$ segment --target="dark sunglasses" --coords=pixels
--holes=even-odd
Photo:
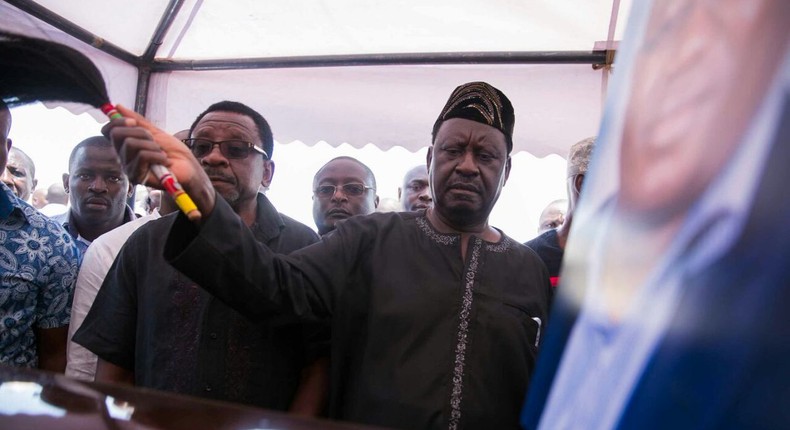
[[[243,159],[249,156],[252,151],[257,152],[262,155],[268,160],[268,155],[264,150],[250,142],[239,140],[227,140],[217,142],[201,138],[189,138],[182,140],[191,151],[196,158],[201,158],[206,156],[212,151],[214,146],[219,146],[222,155],[229,159]]]

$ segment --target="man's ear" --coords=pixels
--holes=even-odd
[[[505,169],[505,177],[503,182],[503,186],[507,181],[511,170],[512,164],[512,160],[510,156],[508,154]]]
[[[374,208],[378,208],[380,200],[378,195],[376,195],[374,202]]]
[[[62,178],[63,187],[66,193],[68,194],[69,192],[69,174],[67,173],[63,173]]]
[[[275,165],[274,161],[270,160],[264,160],[264,172],[261,184],[263,187],[268,188],[270,187],[275,171]]]
[[[428,149],[426,156],[426,161],[427,165],[426,166],[430,176],[432,157],[432,152],[433,146],[429,146]]]
[[[402,197],[402,188],[400,187],[398,187],[398,200],[400,201]]]
[[[128,198],[129,198],[133,195],[134,191],[134,185],[130,182],[128,182],[127,197]]]
[[[12,139],[8,138],[7,137],[7,142],[6,147],[7,145],[7,150],[10,150],[12,146]]]

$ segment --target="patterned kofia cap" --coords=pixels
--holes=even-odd
[[[504,93],[487,83],[483,82],[470,82],[457,87],[453,92],[435,123],[433,129],[433,138],[435,139],[436,134],[443,121],[453,118],[462,118],[482,123],[493,127],[499,130],[505,135],[509,154],[512,149],[512,139],[515,119],[513,106]]]
[[[596,136],[587,138],[576,143],[570,148],[567,166],[567,176],[572,177],[579,174],[586,174],[593,149],[596,141]]]

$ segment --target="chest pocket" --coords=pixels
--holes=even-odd
[[[530,315],[528,311],[521,306],[503,302],[501,308],[503,313],[519,320],[521,325],[525,331],[529,340],[530,344],[536,348],[539,346],[540,338],[544,323],[540,317]]]

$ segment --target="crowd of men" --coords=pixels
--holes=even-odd
[[[298,413],[401,428],[516,426],[552,295],[546,266],[534,252],[488,224],[488,217],[509,174],[514,112],[505,94],[486,83],[474,82],[456,88],[436,121],[427,164],[408,168],[397,194],[402,211],[380,214],[375,175],[365,164],[351,157],[332,158],[314,174],[313,213],[316,231],[278,212],[264,193],[274,179],[273,130],[261,115],[241,102],[217,102],[198,116],[190,128],[162,143],[154,140],[144,119],[124,110],[127,119],[109,123],[102,136],[87,138],[73,148],[62,184],[69,201],[62,211],[48,218],[27,202],[36,187],[34,163],[8,139],[12,113],[2,107],[4,208],[2,222],[23,226],[9,232],[4,247],[18,257],[18,272],[36,270],[48,273],[26,280],[36,297],[2,303],[3,308],[27,306],[12,332],[4,328],[0,362],[57,371],[79,379],[114,382]],[[145,182],[127,163],[143,154],[134,142],[182,152],[190,176],[179,177],[203,214],[199,228],[184,218],[167,195],[152,214],[138,218],[128,203],[134,184]],[[32,233],[48,240],[49,246],[28,250]],[[41,208],[58,195],[55,188],[36,199]],[[189,246],[205,235],[203,248]],[[140,159],[138,166],[160,161]],[[58,270],[46,271],[54,261]]]
[[[265,195],[275,176],[272,129],[260,113],[241,103],[224,101],[211,105],[179,136],[168,134],[126,107],[96,135],[74,147],[62,183],[69,200],[66,210],[49,218],[33,206],[55,201],[57,189],[35,198],[35,166],[10,140],[11,111],[0,104],[0,360],[1,364],[63,372],[75,378],[120,383],[377,426],[414,429],[539,428],[549,429],[670,428],[788,428],[790,268],[786,253],[790,243],[786,189],[790,159],[790,2],[776,0],[721,4],[699,0],[635,7],[633,28],[642,29],[613,96],[618,110],[604,116],[600,134],[613,171],[586,178],[597,137],[586,137],[571,146],[567,167],[567,203],[549,205],[536,238],[523,245],[488,223],[490,214],[510,174],[515,112],[505,93],[485,82],[469,82],[454,89],[435,121],[425,166],[408,169],[398,194],[402,211],[381,212],[374,173],[360,161],[344,156],[329,160],[313,177],[314,230],[278,212]],[[149,168],[155,164],[168,166],[195,203],[200,217],[183,215],[166,195],[154,213],[139,220],[126,203],[134,183],[161,189]]]
[[[780,224],[775,235],[765,233],[766,217],[738,198],[722,211],[701,212],[716,227],[745,218],[744,234],[724,236],[698,222],[683,230],[691,202],[719,180],[715,170],[694,169],[703,151],[684,140],[670,146],[686,162],[675,179],[628,143],[622,145],[620,168],[623,191],[599,204],[615,235],[591,234],[590,219],[576,214],[597,137],[588,137],[571,146],[567,166],[567,202],[551,202],[534,239],[522,245],[489,223],[489,216],[510,173],[515,111],[505,93],[484,82],[469,82],[454,89],[434,123],[426,164],[407,169],[398,194],[400,211],[381,211],[374,172],[359,160],[343,156],[328,161],[313,175],[313,229],[279,212],[264,194],[274,179],[273,133],[265,118],[245,104],[225,100],[207,107],[187,130],[171,136],[128,109],[74,149],[62,181],[69,205],[51,218],[30,205],[56,201],[56,188],[37,198],[34,162],[10,142],[11,112],[0,104],[0,233],[2,237],[0,363],[66,373],[73,378],[125,384],[315,416],[386,427],[415,429],[504,428],[611,428],[740,427],[749,422],[780,428],[789,421],[782,402],[788,366],[777,364],[790,350],[786,341],[787,264],[774,264],[782,255],[751,259],[762,269],[757,275],[742,263],[757,243],[787,246],[787,226]],[[196,205],[200,217],[186,217],[166,194],[152,214],[139,219],[127,204],[134,183],[161,188],[149,170],[153,164],[168,165]],[[759,141],[769,172],[785,171],[788,160],[787,137],[786,91],[758,112],[784,115],[776,137]],[[561,270],[573,224],[585,220],[587,236],[574,239],[600,260],[590,277],[576,265]],[[743,79],[787,90],[790,63],[763,52],[754,57],[772,67]],[[694,264],[661,266],[663,279],[644,278],[672,240],[680,240],[679,253]],[[732,136],[725,136],[717,166],[755,167]],[[755,207],[760,210],[778,199],[783,175],[767,176]],[[788,35],[780,17],[790,17],[789,8],[767,0],[774,9],[759,9],[775,34]],[[656,302],[610,291],[617,286],[636,287],[644,282],[663,300]],[[624,127],[664,143],[642,116],[632,114]],[[646,324],[621,325],[626,309],[635,309],[654,318]],[[632,102],[643,112],[670,110],[639,93]],[[720,259],[711,251],[720,239],[744,244]],[[769,409],[746,393],[753,388],[770,387]],[[721,330],[743,307],[745,324],[722,337]],[[719,131],[727,118],[710,116],[701,125]],[[592,275],[604,279],[599,295],[587,293]],[[744,122],[760,101],[750,95],[748,109],[733,119]],[[653,168],[665,181],[651,182],[641,169]],[[748,282],[754,295],[743,296],[741,282]],[[721,179],[740,178],[738,168]],[[570,251],[578,265],[580,245]],[[728,189],[714,186],[711,192],[726,194]],[[631,261],[625,269],[611,262]],[[740,348],[757,337],[753,348]]]
[[[409,170],[400,196],[406,203],[425,207],[410,212],[374,213],[378,202],[374,174],[359,161],[343,157],[329,161],[314,177],[314,219],[322,240],[285,255],[279,247],[284,244],[262,237],[270,218],[278,219],[280,236],[291,227],[283,215],[263,216],[266,200],[257,190],[271,183],[271,150],[256,130],[264,129],[250,112],[240,112],[227,103],[197,119],[184,143],[167,135],[165,143],[152,141],[151,130],[122,121],[112,122],[105,132],[116,143],[123,158],[141,167],[164,159],[138,159],[140,144],[155,148],[153,156],[165,157],[158,147],[169,145],[187,165],[174,168],[203,215],[197,239],[195,226],[178,213],[146,224],[129,237],[73,340],[98,354],[97,379],[121,381],[211,397],[241,395],[247,402],[300,412],[325,411],[329,417],[365,423],[408,428],[515,426],[536,356],[542,324],[546,321],[551,292],[546,269],[535,253],[487,224],[488,216],[509,173],[514,112],[504,93],[480,82],[463,85],[452,94],[434,127],[434,141],[426,168]],[[235,339],[248,323],[276,338],[295,326],[305,337],[288,334],[288,348],[267,347],[267,358],[237,360],[239,347],[246,342],[251,355],[266,337]],[[170,267],[174,275],[154,280],[139,271],[141,266]],[[177,362],[180,372],[164,372],[157,360]],[[261,365],[259,377],[245,377],[250,361]],[[183,344],[173,345],[171,332],[183,333]],[[212,318],[241,322],[211,326]],[[331,336],[310,330],[316,325],[330,329]],[[121,111],[140,125],[145,120],[128,111]],[[140,172],[126,171],[134,181],[141,182]],[[267,379],[268,371],[278,375],[279,385]],[[259,386],[249,386],[262,379],[273,393]],[[206,247],[180,249],[182,245],[200,243]],[[182,302],[194,303],[196,309],[184,310]],[[152,314],[136,317],[137,308]],[[139,339],[140,333],[148,333],[154,339]],[[157,344],[160,330],[166,343]]]

